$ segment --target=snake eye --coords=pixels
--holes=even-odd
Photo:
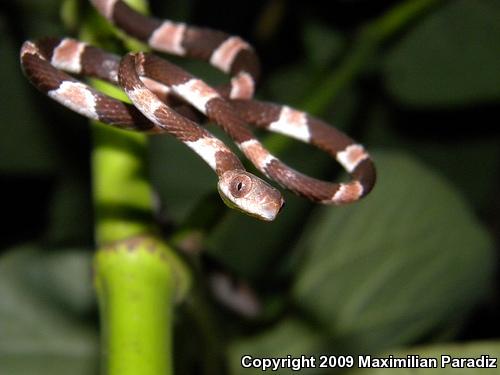
[[[234,197],[239,198],[243,197],[250,192],[252,185],[252,181],[250,177],[246,175],[239,175],[234,178],[230,185],[230,192]]]

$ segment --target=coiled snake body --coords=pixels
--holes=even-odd
[[[21,49],[21,64],[28,79],[40,90],[58,102],[85,116],[120,128],[156,133],[169,133],[184,143],[205,160],[218,176],[218,190],[225,203],[232,207],[263,220],[274,220],[284,202],[280,192],[261,179],[246,171],[237,156],[222,142],[197,123],[166,104],[172,95],[183,100],[223,128],[259,171],[282,186],[315,202],[338,205],[356,201],[370,192],[375,182],[375,169],[372,161],[363,147],[338,130],[303,112],[288,107],[257,101],[252,99],[259,72],[258,60],[251,46],[240,38],[209,29],[193,27],[185,24],[157,20],[137,13],[120,0],[91,0],[96,9],[110,21],[130,35],[148,43],[154,50],[206,60],[219,69],[231,75],[230,85],[215,89],[176,66],[150,53],[130,53],[122,58],[76,40],[47,38],[25,42]],[[348,183],[332,183],[318,180],[295,171],[270,153],[252,133],[248,124],[283,134],[313,145],[332,155],[353,178]],[[64,72],[85,76],[93,76],[118,85],[126,92],[133,105],[108,97]]]

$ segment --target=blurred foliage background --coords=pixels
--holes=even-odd
[[[216,176],[193,153],[167,135],[150,138],[150,173],[158,198],[157,218],[165,236],[175,245],[198,253],[190,259],[199,284],[190,299],[176,310],[175,365],[177,374],[208,373],[251,374],[240,367],[240,355],[282,356],[306,354],[375,353],[439,355],[444,352],[465,355],[500,355],[498,256],[500,233],[500,131],[498,127],[500,108],[500,2],[493,0],[427,1],[431,6],[410,16],[395,11],[403,2],[384,0],[333,0],[329,2],[272,0],[247,2],[224,1],[150,1],[153,15],[207,26],[240,35],[253,44],[262,60],[263,74],[257,97],[313,111],[364,144],[374,156],[380,175],[375,189],[364,201],[344,208],[319,207],[286,193],[287,205],[275,223],[261,223],[225,208],[216,193]],[[89,161],[90,139],[88,122],[39,93],[22,76],[17,55],[23,40],[50,35],[69,35],[79,22],[69,16],[91,12],[86,0],[6,0],[0,4],[0,94],[0,175],[2,218],[0,265],[0,374],[96,374],[98,367],[98,321],[90,267],[93,248],[93,227]],[[250,320],[220,305],[209,292],[208,274],[221,268],[252,286],[262,303],[262,313]],[[343,178],[337,166],[327,156],[307,146],[260,133],[271,149],[296,168],[321,178]],[[203,63],[172,59],[213,84],[226,78]],[[306,371],[311,374],[335,372],[315,370]],[[415,0],[404,4],[425,3]]]

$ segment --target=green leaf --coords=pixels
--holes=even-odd
[[[307,57],[308,62],[318,68],[325,68],[332,62],[335,57],[339,56],[344,46],[344,41],[341,34],[333,30],[328,26],[311,20],[306,23],[302,34],[305,48],[305,54]]]
[[[46,297],[62,308],[76,315],[84,315],[92,311],[95,307],[95,298],[91,273],[92,267],[92,251],[69,248],[65,248],[64,250],[40,252],[26,250],[27,255],[23,265],[23,276],[26,280],[26,284],[33,288],[33,292]],[[22,257],[23,250],[15,249],[19,252],[15,257]]]
[[[482,355],[492,358],[500,358],[500,342],[473,342],[465,344],[450,344],[429,346],[393,352],[381,355],[382,358],[391,354],[399,358],[406,358],[407,355],[418,355],[422,358],[437,358],[439,368],[435,369],[418,368],[408,369],[397,369],[395,368],[390,370],[391,375],[405,375],[410,373],[415,375],[434,374],[447,375],[445,374],[456,375],[491,374],[498,374],[497,364],[492,368],[461,368],[453,367],[449,364],[442,368],[443,363],[441,355],[449,356],[456,358],[481,358]],[[388,370],[380,368],[373,368],[369,369],[358,369],[347,372],[348,375],[380,375],[387,374]]]
[[[263,90],[266,94],[263,96],[264,100],[275,100],[280,102],[278,103],[287,103],[287,105],[295,105],[299,104],[301,98],[305,96],[307,87],[311,86],[311,74],[309,70],[305,68],[303,63],[283,67],[275,71],[271,77],[265,82],[265,86]]]
[[[70,373],[85,375],[97,373],[97,337],[95,329],[78,323],[76,311],[85,312],[93,302],[93,298],[90,294],[90,278],[89,257],[80,252],[69,251],[62,254],[53,253],[47,254],[34,247],[24,246],[12,250],[0,258],[0,367],[3,373],[11,375],[49,374],[53,375]]]
[[[500,58],[500,49],[497,44],[500,39],[500,2],[493,0],[479,0],[475,1],[461,0],[450,2],[427,17],[404,38],[385,59],[383,69],[388,90],[402,102],[416,106],[446,106],[467,104],[487,100],[493,101],[500,98],[500,78],[498,62]]]
[[[382,153],[375,156],[379,177],[374,191],[362,202],[350,207],[321,209],[308,227],[297,248],[303,255],[303,265],[297,278],[293,293],[296,303],[328,329],[337,345],[345,351],[367,352],[413,342],[448,321],[462,317],[488,293],[493,273],[492,240],[471,213],[459,194],[444,180],[424,166],[404,154]]]
[[[246,374],[262,374],[262,370],[257,368],[244,368],[241,361],[243,357],[249,355],[256,358],[285,358],[289,355],[296,357],[304,356],[309,357],[317,353],[322,346],[324,339],[320,333],[295,318],[287,318],[277,324],[269,330],[265,332],[252,337],[238,340],[231,344],[228,351],[230,373],[233,375]],[[280,374],[296,373],[296,371],[288,370],[280,368],[278,372]],[[314,374],[318,373],[318,370],[314,369],[308,371],[301,371],[301,373]]]
[[[399,149],[403,149],[438,170],[456,186],[463,193],[465,198],[478,210],[483,213],[492,210],[491,201],[497,191],[497,183],[500,179],[500,150],[497,139],[486,134],[471,137],[467,135],[453,137],[446,139],[443,132],[437,138],[435,133],[430,131],[417,137],[413,131],[404,131],[408,127],[405,119],[395,121],[386,108],[378,105],[367,115],[369,122],[364,140],[365,144],[377,144],[380,148],[397,146]],[[445,116],[443,121],[452,122],[455,116],[451,116],[449,120]],[[430,115],[428,120],[435,123],[437,120]],[[447,129],[453,129],[451,123]],[[423,117],[423,121],[427,121],[427,117]]]

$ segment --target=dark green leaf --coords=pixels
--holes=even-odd
[[[71,251],[61,255],[52,254],[48,256],[34,247],[21,247],[6,253],[0,260],[0,367],[3,373],[11,375],[49,374],[53,375],[70,373],[85,375],[97,373],[97,337],[94,328],[83,326],[71,311],[85,311],[92,303],[89,262],[89,257],[80,252]]]
[[[485,100],[495,100],[500,98],[500,49],[497,44],[500,39],[500,3],[495,0],[462,0],[450,2],[427,17],[411,31],[394,49],[384,61],[384,72],[387,86],[391,93],[404,102],[412,105],[429,106],[439,105],[446,106],[477,102]]]
[[[492,240],[474,217],[459,195],[448,183],[424,166],[404,154],[384,153],[376,156],[379,175],[378,182],[373,193],[363,202],[351,207],[322,209],[308,228],[297,249],[304,255],[303,267],[298,276],[294,290],[295,301],[328,328],[335,340],[344,350],[370,351],[412,342],[449,320],[464,316],[489,291],[493,270]]]
[[[498,139],[487,134],[481,135],[471,131],[460,136],[455,134],[448,137],[446,132],[419,132],[418,129],[408,130],[408,125],[404,119],[391,123],[392,118],[388,113],[387,108],[377,106],[370,115],[370,121],[365,139],[366,144],[376,144],[380,147],[397,147],[419,157],[423,161],[440,171],[462,192],[467,200],[473,204],[474,208],[483,211],[491,209],[492,197],[496,196],[497,182],[500,178],[500,151]],[[453,116],[449,121],[444,117],[447,123],[446,128],[453,132]],[[437,120],[430,115],[430,121],[437,122]],[[485,119],[478,119],[478,123],[482,121],[488,121]],[[427,129],[431,129],[428,124]]]
[[[343,39],[340,33],[335,31],[323,24],[312,21],[308,21],[305,26],[303,33],[305,52],[308,62],[318,68],[325,68],[332,62],[334,58],[338,56],[344,46]]]
[[[280,102],[278,103],[287,103],[287,105],[297,105],[299,102],[306,94],[305,90],[311,83],[311,79],[310,72],[306,69],[304,69],[304,64],[297,64],[288,66],[282,67],[273,74],[265,83],[265,87],[262,91],[266,92],[265,100],[275,100]]]
[[[67,248],[59,251],[32,252],[29,257],[27,255],[23,269],[23,276],[26,280],[27,285],[33,288],[33,292],[51,299],[61,307],[67,309],[75,314],[85,314],[95,307],[95,298],[91,272],[92,266],[91,251]],[[18,253],[17,257],[22,257]]]

